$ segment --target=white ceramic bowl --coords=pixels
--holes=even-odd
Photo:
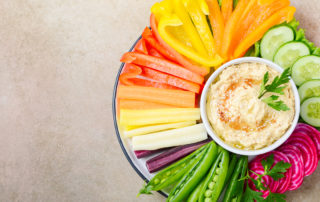
[[[221,72],[226,68],[232,65],[250,62],[266,64],[271,68],[281,73],[284,70],[280,66],[270,61],[261,58],[253,57],[244,57],[242,58],[236,59],[228,62],[223,65],[210,76],[204,87],[201,97],[200,103],[201,117],[204,124],[208,133],[213,139],[215,142],[227,150],[234,153],[242,155],[246,155],[250,156],[263,154],[275,149],[285,142],[289,138],[297,124],[299,118],[300,110],[300,100],[297,88],[292,79],[290,81],[294,96],[295,100],[295,115],[292,123],[290,127],[287,131],[282,137],[272,144],[268,146],[261,149],[255,150],[245,150],[236,148],[229,145],[224,142],[219,136],[215,134],[214,130],[212,128],[207,116],[206,108],[208,89],[209,91],[210,86],[216,79]]]

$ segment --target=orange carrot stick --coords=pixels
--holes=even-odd
[[[200,85],[183,79],[164,73],[148,68],[144,67],[142,67],[142,76],[146,77],[159,82],[162,83],[168,84],[186,90],[197,93],[199,93],[200,89]]]
[[[225,25],[226,24],[228,20],[232,13],[233,9],[233,0],[224,0],[222,1],[221,10],[224,21]]]
[[[151,14],[150,19],[150,23],[152,30],[152,32],[155,37],[162,46],[168,50],[175,58],[177,62],[185,68],[190,70],[191,71],[203,76],[207,75],[209,72],[209,68],[204,67],[197,65],[194,64],[185,57],[179,53],[174,49],[170,46],[161,38],[157,29],[157,23],[154,14]]]
[[[147,49],[145,40],[141,38],[136,44],[133,50],[134,52],[138,52],[146,54],[148,54],[148,50]]]
[[[265,21],[246,37],[239,45],[236,49],[233,57],[236,58],[243,56],[248,49],[256,42],[262,38],[265,32],[273,26],[282,23],[286,21],[287,22],[291,21],[296,10],[295,7],[288,6],[278,11]]]
[[[119,104],[120,105],[118,105],[120,109],[149,109],[166,108],[174,108],[174,106],[162,104],[151,102],[142,101],[136,100],[124,99],[120,99]]]
[[[204,79],[203,77],[195,73],[176,64],[165,59],[160,58],[142,54],[141,53],[131,52],[127,52],[122,56],[121,60],[122,62],[131,63],[147,67],[166,73],[185,79],[196,83],[201,84],[203,83]]]
[[[122,99],[128,99],[139,100],[148,102],[152,102],[180,107],[189,107],[191,108],[195,106],[195,93],[194,93],[187,91],[180,90],[162,89],[150,87],[132,86],[118,86],[117,98]]]
[[[220,7],[217,0],[206,0],[209,10],[209,18],[211,25],[214,37],[215,45],[216,45],[216,49],[221,55],[221,49],[224,31],[224,20],[220,10]]]

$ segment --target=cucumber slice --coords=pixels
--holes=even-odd
[[[296,85],[300,85],[306,81],[314,79],[320,79],[320,57],[311,55],[307,56],[306,56],[299,59],[295,62],[292,68],[292,78],[294,81]]]
[[[301,102],[302,102],[306,99],[313,97],[317,97],[320,96],[320,80],[310,80],[312,81],[308,81],[302,84],[298,90]]]
[[[263,37],[261,43],[260,52],[261,50],[261,56],[264,58],[272,61],[274,56],[276,52],[280,46],[286,43],[294,40],[295,34],[294,30],[290,27],[286,25],[280,25],[282,26],[277,26],[273,28],[272,28],[268,31],[266,33]]]
[[[305,43],[296,41],[292,41],[284,44],[278,49],[274,57],[273,61],[285,69],[290,67],[294,64],[296,60],[303,56],[311,54],[309,48]]]
[[[316,127],[320,127],[320,97],[314,97],[306,100],[305,100],[301,106],[301,112],[300,114],[303,120],[307,123],[311,125]]]

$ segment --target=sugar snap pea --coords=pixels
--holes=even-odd
[[[232,175],[236,165],[238,161],[238,159],[237,155],[233,153],[229,153],[229,162],[228,169],[224,185],[223,189],[224,191],[225,187],[229,184],[229,181]]]
[[[203,178],[202,180],[192,192],[188,198],[187,202],[197,202],[199,198],[201,191],[205,181],[204,180]]]
[[[168,202],[179,202],[184,200],[198,184],[210,168],[216,157],[218,152],[217,151],[217,147],[216,145],[213,141],[209,143],[208,148],[206,148],[205,152],[201,159],[200,160],[195,162],[182,178],[176,185],[170,193],[167,199]]]
[[[217,201],[223,188],[225,181],[228,169],[229,159],[229,152],[220,147],[219,148],[220,152],[216,161],[215,162],[212,166],[205,180],[204,186],[202,188],[199,199],[200,202],[213,202]]]
[[[202,156],[208,147],[208,143],[191,154],[187,156],[166,168],[159,172],[140,190],[138,195],[143,194],[151,194],[151,191],[157,191],[167,187],[172,184],[175,183],[181,179],[183,175],[187,172],[194,163],[195,162],[199,161],[202,157]]]
[[[232,175],[231,180],[228,186],[224,197],[223,202],[231,202],[229,201],[236,202],[240,202],[242,197],[244,185],[244,180],[239,180],[246,176],[247,171],[248,161],[248,157],[246,156],[241,156],[238,162]]]

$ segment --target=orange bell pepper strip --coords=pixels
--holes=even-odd
[[[239,1],[235,9],[229,19],[225,27],[223,41],[221,48],[221,52],[223,56],[228,57],[230,58],[231,56],[230,46],[232,45],[232,40],[234,36],[236,33],[237,24],[239,23],[239,19],[241,19],[243,12],[247,6],[250,0],[239,0]],[[213,0],[209,0],[211,1]]]
[[[222,1],[221,10],[224,21],[225,25],[226,24],[228,20],[232,13],[233,9],[233,0],[224,0]]]
[[[120,109],[151,109],[168,108],[174,108],[174,106],[163,104],[138,100],[122,99],[120,99],[119,104],[120,105],[118,105]]]
[[[122,56],[121,61],[121,62],[130,63],[147,67],[166,73],[191,81],[196,83],[201,84],[203,83],[204,79],[203,77],[191,71],[186,69],[179,65],[169,61],[165,59],[160,58],[133,52],[127,52]]]
[[[167,49],[167,51],[171,53],[175,58],[178,63],[187,69],[200,75],[204,76],[208,74],[209,72],[209,68],[202,66],[196,65],[194,64],[185,57],[179,53],[174,49],[170,46],[161,38],[157,29],[157,22],[154,14],[152,13],[150,16],[150,23],[152,30],[152,32],[155,37],[162,46]]]
[[[143,32],[142,34],[142,38],[153,48],[158,51],[161,55],[170,60],[175,61],[175,57],[169,52],[168,52],[166,48],[165,48],[156,40],[152,34],[151,30],[147,27],[146,27]]]
[[[246,37],[245,38],[239,45],[236,49],[234,53],[233,58],[237,58],[243,56],[245,53],[253,44],[261,39],[266,31],[272,27],[276,25],[284,22],[288,22],[292,20],[295,12],[297,8],[290,6],[288,6],[278,11],[270,17],[265,21]]]
[[[148,68],[144,67],[142,67],[142,76],[149,78],[158,82],[163,83],[170,85],[186,90],[197,93],[199,93],[200,89],[200,85],[174,76],[164,73]]]
[[[146,54],[148,54],[148,50],[147,49],[145,40],[142,38],[136,43],[136,44],[133,50],[134,52],[138,52]]]
[[[139,100],[148,102],[152,102],[180,107],[184,107],[193,108],[195,105],[195,93],[187,91],[182,90],[178,90],[164,89],[150,87],[132,86],[125,86],[121,85],[118,87],[117,94],[117,98],[122,99],[128,99]]]
[[[209,18],[212,28],[216,49],[221,56],[224,57],[225,55],[221,54],[222,41],[224,36],[224,22],[223,17],[220,10],[220,7],[217,0],[206,0],[209,10]]]

